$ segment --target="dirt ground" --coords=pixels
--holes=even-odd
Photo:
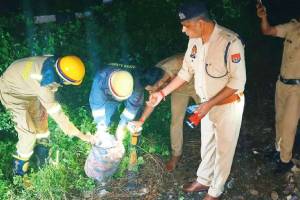
[[[246,95],[246,104],[241,131],[231,172],[226,184],[224,193],[221,198],[224,200],[293,200],[299,199],[300,195],[298,183],[300,183],[300,172],[293,172],[280,176],[275,176],[272,172],[275,166],[270,154],[273,148],[275,132],[274,127],[274,85],[268,85],[259,90],[249,91]],[[101,187],[92,195],[92,199],[121,199],[178,200],[196,200],[200,200],[204,197],[205,193],[184,194],[181,190],[182,185],[187,182],[192,181],[196,178],[196,171],[200,162],[200,128],[192,129],[184,127],[184,147],[183,156],[179,165],[173,173],[167,173],[164,169],[164,162],[159,155],[152,155],[148,154],[144,156],[146,163],[136,176],[134,182],[137,187],[133,189],[128,189],[128,178],[111,181],[105,188],[109,191],[106,195],[101,195]]]

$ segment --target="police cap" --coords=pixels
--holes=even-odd
[[[181,22],[187,20],[197,17],[202,16],[208,16],[208,11],[205,3],[200,1],[195,1],[191,2],[186,2],[181,5],[179,9],[179,13],[178,14]]]

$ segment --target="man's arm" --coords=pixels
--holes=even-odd
[[[139,120],[137,121],[132,121],[132,123],[137,127],[135,128],[139,128],[142,127],[144,123],[148,118],[154,110],[154,107],[152,107],[148,105],[147,105],[144,110]]]
[[[150,94],[156,92],[163,87],[166,86],[166,85],[171,78],[171,76],[170,76],[165,72],[162,78],[158,81],[152,86],[146,86],[146,88],[145,88]]]
[[[160,101],[173,91],[185,83],[186,81],[182,79],[178,76],[176,76],[167,86],[158,92],[156,92],[150,95],[149,100],[147,102],[148,105],[152,107],[154,107],[160,103]]]
[[[172,92],[176,89],[178,88],[186,82],[186,81],[181,78],[178,76],[176,76],[166,87],[161,90],[165,96],[166,96]]]
[[[91,144],[95,143],[95,138],[91,135],[87,134],[83,134],[69,119],[65,114],[62,109],[59,103],[54,100],[54,94],[53,97],[53,101],[51,102],[43,101],[46,100],[40,97],[40,101],[45,108],[46,108],[47,112],[54,120],[57,124],[62,130],[65,134],[72,137],[73,136],[75,136],[86,142],[93,143]]]
[[[257,15],[260,19],[261,17],[261,30],[264,35],[276,36],[277,35],[277,31],[275,27],[270,25],[268,21],[266,9],[262,4],[257,4]]]

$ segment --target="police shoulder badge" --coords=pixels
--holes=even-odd
[[[231,59],[233,63],[239,63],[241,59],[240,53],[236,53],[238,54],[233,54],[231,55]]]
[[[197,47],[195,44],[192,48],[191,52],[190,57],[194,59],[196,58],[197,51]]]

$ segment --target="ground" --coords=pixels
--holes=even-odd
[[[271,155],[273,148],[275,132],[274,127],[274,84],[263,86],[260,90],[256,89],[252,91],[246,92],[246,103],[242,126],[231,172],[226,184],[222,200],[277,200],[290,199],[295,200],[300,198],[299,187],[297,185],[300,181],[300,172],[293,172],[280,176],[273,174],[274,164]],[[148,154],[144,155],[146,163],[139,171],[135,180],[138,189],[128,190],[128,184],[129,180],[127,176],[122,179],[112,180],[105,188],[110,192],[103,196],[99,195],[102,187],[100,187],[91,194],[86,195],[88,199],[154,199],[162,200],[173,199],[201,200],[206,193],[185,194],[180,190],[184,183],[194,180],[197,168],[200,162],[200,128],[192,129],[188,127],[184,127],[184,147],[183,156],[180,163],[173,173],[167,173],[164,169],[164,161],[161,156]]]

